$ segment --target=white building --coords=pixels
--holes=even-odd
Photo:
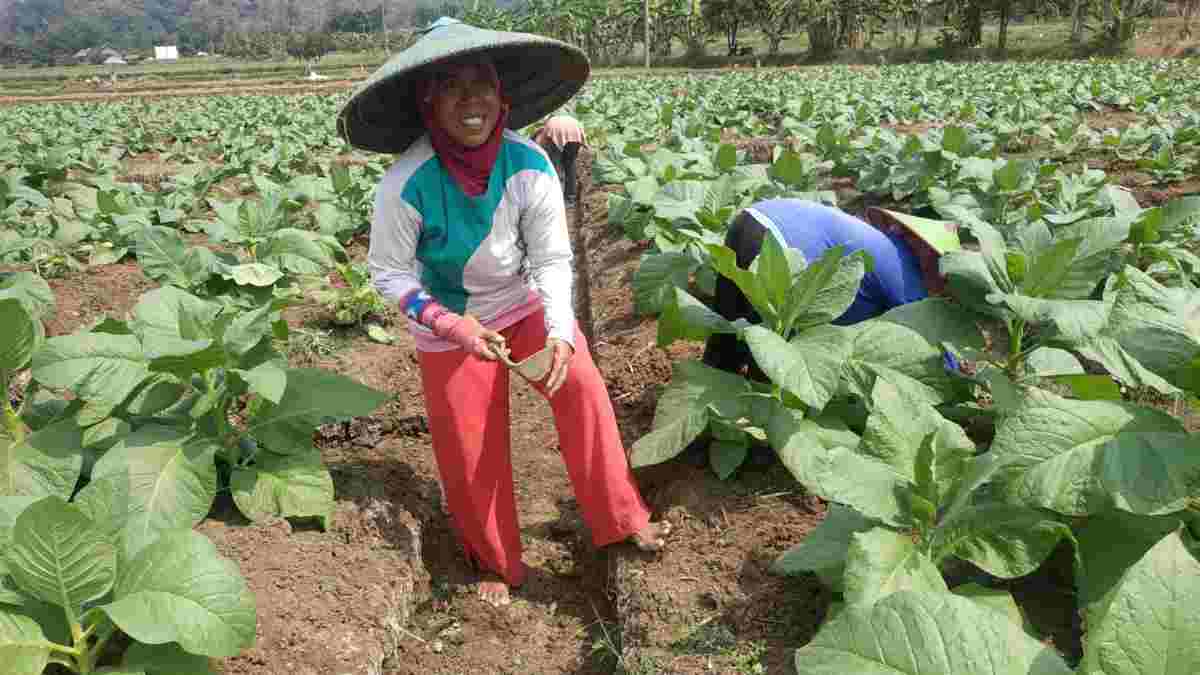
[[[179,58],[177,46],[173,45],[168,46],[154,46],[155,53],[154,57],[155,61],[163,61],[176,60]]]

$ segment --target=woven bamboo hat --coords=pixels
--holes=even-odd
[[[426,132],[418,108],[416,86],[428,69],[473,57],[483,57],[492,61],[501,80],[502,94],[512,103],[507,126],[512,129],[523,128],[560,107],[580,90],[590,75],[590,64],[585,54],[577,47],[549,38],[531,34],[480,29],[451,18],[443,17],[430,25],[413,45],[392,57],[357,88],[337,116],[338,134],[356,148],[384,153],[401,153]]]
[[[958,234],[958,226],[953,222],[929,219],[874,207],[870,207],[866,214],[868,222],[885,231],[899,229],[907,232],[921,242],[939,256],[949,252],[961,249],[961,243]]]

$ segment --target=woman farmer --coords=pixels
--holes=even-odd
[[[835,208],[800,199],[774,199],[756,203],[740,212],[728,230],[724,245],[735,251],[737,266],[747,268],[760,252],[764,236],[769,232],[784,246],[799,250],[807,260],[815,261],[831,248],[842,245],[844,255],[863,249],[872,257],[873,267],[864,275],[852,305],[831,323],[849,325],[877,316],[897,306],[944,292],[945,281],[939,272],[938,262],[941,255],[961,247],[956,228],[953,224],[907,215],[872,207],[865,214],[870,224]],[[707,342],[703,362],[709,366],[732,372],[748,366],[753,377],[765,379],[754,364],[748,347],[733,334],[714,334]],[[731,280],[718,276],[715,291],[715,310],[730,321],[742,318],[757,324],[760,319],[750,303]]]
[[[565,202],[568,207],[574,206],[577,183],[576,172],[576,164],[579,150],[586,144],[586,135],[578,120],[568,114],[558,113],[547,119],[543,127],[532,138],[542,146],[551,159],[561,180]]]
[[[567,469],[583,515],[597,547],[630,539],[646,551],[662,548],[669,524],[653,522],[630,472],[606,388],[575,320],[572,302],[572,256],[560,183],[545,153],[536,144],[510,130],[527,125],[561,105],[582,87],[590,72],[586,57],[575,47],[533,35],[482,30],[445,17],[434,23],[414,45],[392,58],[359,88],[338,115],[339,134],[355,147],[400,155],[379,181],[367,258],[375,288],[404,311],[415,340],[436,462],[453,523],[469,559],[483,569],[480,597],[495,606],[509,602],[509,590],[525,580],[512,478],[507,364],[546,359],[546,371],[528,376],[534,387],[549,399]]]

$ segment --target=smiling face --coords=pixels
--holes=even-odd
[[[432,113],[434,119],[453,140],[466,147],[476,147],[484,143],[491,135],[498,121],[501,111],[501,100],[490,67],[480,64],[465,64],[449,67],[437,76],[431,94]]]

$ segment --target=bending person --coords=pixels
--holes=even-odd
[[[562,183],[564,199],[568,208],[575,205],[577,184],[576,164],[579,150],[587,143],[585,133],[579,122],[574,117],[560,112],[547,119],[544,125],[532,138],[544,148],[554,165]]]
[[[947,223],[872,208],[866,213],[870,224],[836,208],[801,199],[774,199],[756,203],[737,214],[727,232],[725,245],[735,251],[737,266],[747,268],[760,252],[764,236],[771,232],[783,246],[798,249],[808,261],[816,261],[830,248],[842,246],[845,255],[864,249],[873,259],[873,269],[865,274],[852,304],[833,324],[849,325],[877,316],[895,307],[941,293],[945,283],[939,272],[938,261],[943,253],[961,248],[956,229]],[[765,379],[754,363],[749,348],[733,334],[714,334],[707,342],[703,360],[709,366],[732,372],[748,367],[751,377]],[[746,319],[754,324],[762,321],[748,300],[731,280],[719,275],[715,290],[715,310],[728,320]]]

